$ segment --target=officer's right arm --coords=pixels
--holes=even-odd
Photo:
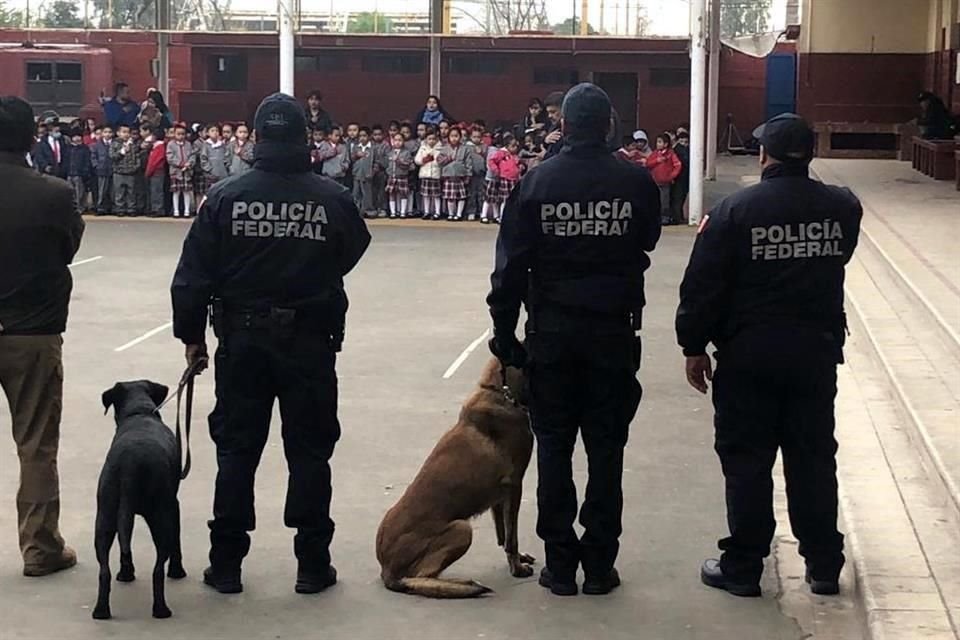
[[[491,276],[492,289],[487,298],[496,335],[514,335],[519,317],[519,311],[527,290],[528,274],[537,236],[537,229],[531,223],[532,217],[523,214],[522,184],[512,192],[506,203],[496,245],[495,269]]]
[[[709,217],[702,226],[694,245],[691,257],[680,288],[680,303],[676,318],[676,330],[679,344],[683,349],[684,355],[689,357],[704,355],[709,342],[715,338],[717,330],[723,318],[725,303],[735,276],[735,234],[728,210],[722,203]]]
[[[173,310],[173,334],[186,345],[204,344],[207,316],[207,308],[215,292],[219,260],[219,230],[216,207],[212,204],[220,199],[215,197],[207,199],[201,207],[184,242],[180,259],[172,282],[171,291]]]
[[[338,261],[341,275],[345,275],[353,269],[362,257],[369,246],[371,237],[366,225],[353,200],[346,191],[339,198],[339,203],[343,213],[343,224],[341,225],[339,238],[340,242],[338,249],[339,253]]]

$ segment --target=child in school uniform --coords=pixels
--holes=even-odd
[[[119,125],[117,133],[117,137],[112,143],[110,154],[114,174],[113,178],[114,214],[121,216],[131,216],[137,213],[134,189],[137,175],[143,173],[142,155],[139,143],[135,143],[131,136],[131,128],[125,125]]]
[[[191,133],[190,140],[194,149],[194,164],[192,172],[193,188],[193,200],[198,208],[206,192],[207,184],[207,180],[201,164],[201,155],[206,142],[207,131],[200,123],[194,123],[191,127]]]
[[[322,174],[323,164],[326,158],[323,151],[325,143],[329,136],[329,132],[316,128],[311,130],[310,135],[311,139],[309,144],[311,160],[312,171],[317,174]],[[325,151],[330,151],[328,146]]]
[[[342,131],[339,127],[333,127],[327,140],[321,147],[320,154],[322,161],[322,174],[344,186],[348,185],[347,176],[350,164],[348,147],[341,141]]]
[[[426,135],[415,158],[415,162],[419,169],[420,192],[423,203],[423,218],[430,216],[435,220],[440,220],[441,204],[441,168],[436,160],[440,147],[440,143],[436,131],[431,128],[426,131]]]
[[[249,138],[250,132],[248,127],[245,123],[240,123],[235,127],[233,139],[227,144],[227,165],[229,176],[240,175],[251,170],[254,163],[254,144]]]
[[[448,133],[448,141],[439,148],[437,162],[441,167],[442,196],[447,208],[449,221],[462,221],[468,194],[468,187],[472,168],[470,164],[470,157],[473,152],[463,144],[463,131],[458,127],[451,127]]]
[[[194,187],[194,178],[193,174],[196,161],[196,151],[194,146],[187,138],[187,131],[185,125],[181,123],[176,123],[173,130],[173,139],[167,143],[165,151],[170,178],[170,187],[172,198],[172,205],[173,217],[191,217],[191,204]]]
[[[385,137],[384,127],[375,124],[371,129],[371,142],[373,146],[373,167],[374,173],[372,183],[373,208],[377,213],[379,217],[387,217],[387,208],[385,188],[387,178],[385,173],[388,155],[391,149],[390,143]]]
[[[73,190],[74,196],[74,206],[78,215],[84,213],[86,209],[85,205],[87,188],[93,174],[90,148],[83,141],[83,134],[79,128],[69,132],[70,143],[63,148],[61,166],[68,182]]]
[[[165,184],[167,177],[166,147],[165,140],[160,134],[162,130],[156,129],[148,139],[151,145],[147,158],[145,172],[148,194],[148,209],[150,217],[161,217],[165,215],[166,207],[166,195]]]
[[[93,144],[91,150],[91,160],[96,173],[97,187],[94,207],[96,215],[106,215],[112,211],[113,201],[112,181],[113,175],[112,161],[110,155],[113,138],[113,131],[111,127],[106,126],[101,129],[100,139]]]
[[[391,141],[391,148],[387,156],[386,169],[386,192],[389,202],[390,218],[406,218],[408,210],[408,200],[410,189],[410,169],[415,166],[413,154],[406,148],[404,137],[399,133],[395,133]]]
[[[363,127],[359,129],[357,142],[353,147],[351,171],[354,185],[353,196],[356,206],[363,216],[369,218],[375,218],[377,214],[373,204],[373,186],[375,151],[370,136],[370,129]]]
[[[410,188],[411,192],[409,198],[409,210],[414,217],[418,217],[422,215],[424,211],[424,204],[420,193],[419,180],[419,168],[415,163],[411,168]],[[419,123],[416,127],[410,129],[410,136],[405,145],[415,159],[425,136],[427,124]],[[405,129],[401,127],[401,134]]]
[[[487,204],[490,208],[485,210],[480,222],[488,221],[487,213],[491,213],[498,224],[502,218],[503,209],[506,201],[520,179],[520,160],[519,155],[520,143],[512,134],[504,134],[503,139],[503,147],[491,155],[488,165],[496,179],[496,190],[487,189]]]
[[[201,151],[200,164],[206,180],[204,194],[215,184],[228,176],[226,158],[226,143],[221,139],[220,128],[216,125],[211,125],[207,131],[207,138]]]
[[[470,138],[466,145],[469,151],[469,156],[470,177],[468,191],[468,198],[465,213],[468,220],[476,220],[482,210],[484,197],[484,187],[487,170],[487,147],[483,141],[483,130],[473,126],[470,131]]]

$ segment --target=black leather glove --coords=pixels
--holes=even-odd
[[[527,355],[526,350],[513,333],[504,334],[496,334],[490,340],[488,344],[491,353],[505,366],[519,368],[523,368],[527,362]]]

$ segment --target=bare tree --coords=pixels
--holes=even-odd
[[[546,8],[546,0],[488,0],[487,7],[489,17],[487,32],[501,35],[516,31],[536,31],[549,29],[549,23]]]

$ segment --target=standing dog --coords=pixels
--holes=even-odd
[[[149,526],[157,552],[153,575],[153,617],[166,618],[172,616],[164,597],[164,565],[169,560],[169,578],[184,579],[180,541],[180,515],[177,494],[180,481],[180,451],[173,433],[162,421],[156,408],[168,395],[168,387],[149,381],[119,383],[101,395],[105,410],[114,407],[117,429],[100,476],[97,494],[97,513],[95,537],[96,557],[100,567],[98,598],[93,614],[93,619],[109,619],[111,615],[109,600],[111,581],[109,557],[115,536],[119,536],[120,554],[120,570],[116,577],[118,582],[131,582],[136,578],[130,549],[135,515],[141,515]]]
[[[528,414],[523,406],[525,381],[521,369],[503,370],[494,358],[485,368],[478,388],[463,406],[457,424],[441,438],[400,500],[385,515],[377,534],[376,551],[382,570],[381,577],[387,589],[435,598],[470,598],[489,593],[490,589],[474,581],[438,577],[446,568],[465,554],[472,542],[471,518],[492,509],[499,545],[504,547],[512,576],[531,577],[533,558],[518,552],[517,523],[521,500],[523,476],[531,458],[533,443]]]

